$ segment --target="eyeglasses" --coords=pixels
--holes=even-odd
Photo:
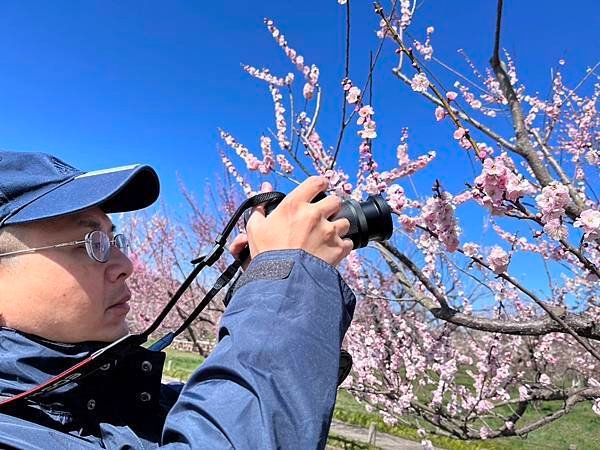
[[[125,235],[121,234],[116,235],[111,239],[103,230],[95,230],[86,234],[84,240],[75,241],[42,247],[26,249],[0,254],[0,258],[3,257],[31,253],[43,250],[81,245],[84,244],[88,255],[92,260],[102,263],[106,263],[110,257],[110,251],[112,244],[122,252],[127,255],[130,247],[129,241]]]

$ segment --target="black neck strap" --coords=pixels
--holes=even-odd
[[[160,325],[164,319],[176,304],[185,291],[204,268],[211,266],[218,260],[225,250],[226,241],[244,212],[248,209],[261,205],[279,202],[286,195],[279,192],[268,192],[259,194],[245,200],[230,219],[221,234],[217,236],[214,246],[208,254],[195,259],[190,262],[196,265],[152,324],[142,333],[128,335],[93,353],[83,360],[40,385],[28,391],[0,400],[0,411],[21,406],[33,398],[73,382],[79,382],[100,368],[105,368],[115,364],[129,354],[137,347],[147,342],[148,338]],[[247,250],[240,257],[228,266],[199,304],[178,329],[165,335],[148,349],[155,351],[160,351],[169,345],[177,335],[186,329],[225,285],[232,279],[243,262],[249,254]]]

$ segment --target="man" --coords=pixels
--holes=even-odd
[[[37,449],[94,448],[144,449],[148,448],[217,449],[324,448],[333,409],[341,343],[353,314],[355,298],[334,267],[352,250],[352,241],[340,238],[348,232],[348,220],[326,220],[339,210],[340,201],[335,195],[314,203],[309,202],[328,186],[325,179],[313,176],[300,185],[266,218],[262,209],[256,207],[247,226],[248,235],[236,238],[230,249],[236,255],[249,244],[252,261],[236,285],[220,325],[218,346],[182,388],[160,384],[164,354],[140,348],[128,358],[102,368],[81,381],[41,395],[19,408],[0,409],[0,448]],[[152,167],[139,165],[85,173],[48,154],[0,151],[0,401],[40,385],[128,332],[126,321],[130,296],[126,281],[133,271],[126,237],[117,234],[107,214],[144,208],[155,202],[159,192],[158,178]]]

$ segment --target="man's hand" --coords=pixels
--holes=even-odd
[[[281,202],[269,215],[265,216],[263,207],[258,207],[253,210],[247,225],[247,240],[249,244],[251,257],[270,250],[293,249],[301,249],[335,266],[345,257],[349,254],[353,247],[351,239],[341,239],[349,230],[350,224],[346,218],[336,220],[332,222],[327,219],[335,214],[340,210],[341,201],[339,197],[331,195],[315,203],[309,203],[318,194],[326,190],[328,184],[326,179],[322,177],[310,177],[291,192]],[[244,239],[241,234],[232,244],[231,250],[234,255],[234,244],[241,244]],[[272,190],[271,186],[263,184],[262,192]]]
[[[242,232],[234,239],[230,245],[229,250],[232,255],[237,259],[241,253],[248,245],[248,237],[246,233]],[[274,187],[268,182],[263,182],[261,186],[260,193],[267,192],[272,192]],[[243,263],[242,269],[246,270],[252,258],[250,255]],[[262,205],[252,210],[260,209],[264,216],[264,209]]]

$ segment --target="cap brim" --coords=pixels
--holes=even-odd
[[[150,205],[158,198],[160,187],[158,176],[152,167],[145,165],[134,165],[84,173],[77,176],[72,180],[42,196],[25,207],[6,221],[6,225],[36,221],[56,217],[78,212],[91,207],[97,206],[107,213],[123,212],[141,209]]]

